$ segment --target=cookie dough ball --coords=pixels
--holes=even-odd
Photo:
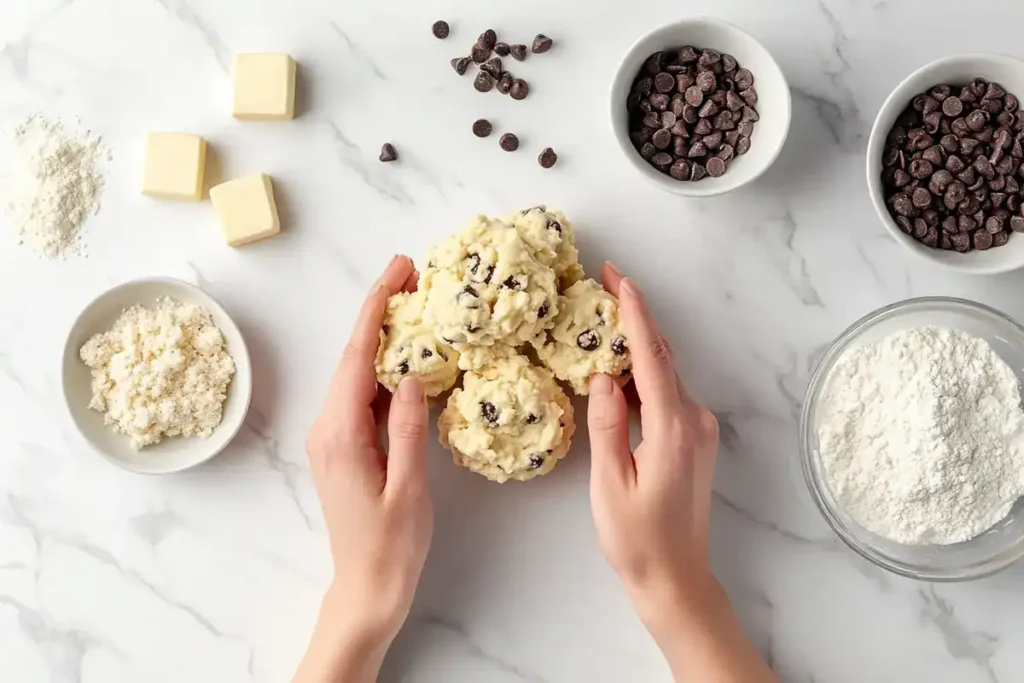
[[[458,364],[460,369],[465,371],[476,370],[502,359],[507,359],[520,355],[517,349],[502,343],[497,343],[491,346],[478,346],[458,344],[455,347],[459,354]]]
[[[525,481],[551,472],[568,451],[575,428],[573,409],[568,398],[546,369],[531,365],[524,356],[499,359],[486,367],[465,373],[463,387],[454,391],[441,415],[439,426],[441,444],[453,450],[455,463],[497,482],[504,482],[510,479]]]
[[[576,283],[567,289],[560,299],[559,313],[551,330],[540,335],[533,341],[537,356],[559,379],[568,382],[579,396],[589,394],[589,380],[594,374],[603,373],[615,378],[628,377],[632,362],[627,341],[620,328],[618,301],[591,278]]]
[[[375,365],[378,381],[393,393],[404,377],[411,375],[418,377],[423,384],[426,396],[433,397],[451,388],[455,383],[459,374],[459,354],[451,347],[438,341],[434,335],[432,328],[423,323],[425,297],[420,293],[402,293],[389,297],[384,325],[380,335],[380,343]]]
[[[461,232],[428,251],[427,265],[420,278],[419,289],[426,294],[425,322],[433,327],[435,334],[445,343],[486,346],[503,343],[513,347],[522,345],[550,326],[557,311],[557,280],[552,268],[537,261],[514,227],[501,221],[478,216]]]
[[[522,239],[529,245],[535,258],[541,263],[552,267],[559,282],[559,291],[563,291],[584,277],[584,272],[578,261],[579,255],[576,247],[573,227],[562,212],[548,209],[542,206],[525,209],[502,220],[514,226]]]

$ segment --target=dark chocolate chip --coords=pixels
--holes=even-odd
[[[672,178],[681,181],[689,180],[691,169],[690,164],[685,160],[682,159],[673,163],[669,171]],[[613,350],[614,348],[614,340],[613,342]]]
[[[627,352],[628,346],[627,340],[621,336],[616,336],[611,343],[611,349],[614,354],[620,356],[624,355]]]
[[[544,465],[545,459],[545,455],[537,453],[530,455],[530,470],[538,469]]]
[[[477,137],[484,138],[488,137],[492,132],[493,128],[491,122],[486,119],[479,119],[473,123],[472,130]]]
[[[669,93],[676,87],[676,78],[671,74],[667,72],[659,72],[654,79],[654,86],[657,91],[663,93]]]
[[[514,79],[510,91],[511,99],[518,100],[523,100],[529,95],[529,85],[524,79]]]
[[[392,162],[398,159],[398,154],[396,149],[392,143],[385,143],[382,148],[379,158],[380,162]]]
[[[540,417],[535,414],[531,413],[527,415],[526,422],[528,424],[535,424],[539,421]]]
[[[410,368],[408,361],[403,361],[397,366],[396,370],[398,373],[403,375],[408,373]]]
[[[584,351],[591,351],[595,350],[599,347],[601,342],[600,336],[595,330],[585,330],[578,335],[577,340],[577,346]]]
[[[549,305],[547,301],[544,301],[538,309],[537,314],[538,319],[543,319],[548,315],[549,311]]]
[[[496,85],[498,92],[502,94],[509,94],[511,90],[514,80],[514,78],[511,73],[504,71],[499,76]]]
[[[653,165],[664,171],[668,169],[673,162],[673,158],[671,155],[664,152],[659,152],[652,157],[651,162]]]
[[[479,45],[474,45],[471,51],[471,60],[477,64],[483,64],[490,56],[490,50],[486,49]]]
[[[483,419],[493,426],[497,425],[499,420],[500,414],[497,408],[491,403],[486,401],[480,402],[481,410],[481,415]]]
[[[725,173],[727,165],[724,160],[718,157],[713,157],[707,160],[706,169],[710,177],[721,177]]]
[[[433,355],[433,351],[429,349],[425,348],[421,351],[421,358],[424,359],[428,359],[432,357]]]
[[[475,77],[473,84],[475,89],[479,92],[484,93],[489,91],[494,87],[495,83],[494,78],[489,73],[480,70]]]
[[[450,27],[447,21],[439,20],[434,23],[432,27],[432,32],[434,37],[442,40],[447,38],[450,34]]]
[[[497,42],[497,33],[492,29],[486,29],[478,38],[477,44],[483,48],[489,51],[493,49]]]
[[[672,136],[671,132],[665,129],[660,129],[653,134],[651,141],[655,147],[662,150],[668,148],[672,141]]]
[[[471,61],[470,57],[463,57],[459,58],[453,58],[450,62],[453,68],[460,76],[465,74]]]
[[[507,43],[501,42],[497,42],[494,46],[493,51],[501,57],[509,56],[511,51],[510,47]]]
[[[500,58],[495,57],[490,59],[480,66],[480,69],[486,72],[496,79],[498,78],[502,72],[502,64]]]
[[[523,61],[527,58],[528,50],[526,46],[522,44],[515,44],[510,46],[510,50],[512,57],[518,61]]]
[[[552,148],[548,147],[543,150],[538,157],[538,163],[542,168],[549,169],[553,167],[557,162],[558,157]]]
[[[543,34],[538,34],[535,38],[532,44],[532,52],[536,54],[540,54],[548,52],[553,45],[553,40]]]
[[[499,144],[502,149],[508,152],[515,152],[519,147],[519,139],[514,133],[504,133],[499,140]]]

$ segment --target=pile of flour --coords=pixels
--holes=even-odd
[[[88,133],[76,136],[68,132],[61,123],[38,116],[32,116],[14,130],[14,140],[21,158],[20,176],[14,179],[14,196],[9,201],[7,209],[13,215],[20,242],[46,258],[61,258],[80,251],[79,234],[88,217],[99,211],[104,178],[100,163],[109,159],[109,153],[99,137]]]
[[[952,329],[925,327],[899,333],[849,351],[840,358],[827,384],[818,412],[817,433],[827,482],[841,507],[859,524],[877,534],[903,544],[952,544],[970,539],[1002,520],[1024,491],[1024,415],[1017,378],[985,341]]]

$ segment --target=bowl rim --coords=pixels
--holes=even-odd
[[[932,263],[964,273],[975,275],[993,275],[1011,272],[1024,267],[1024,256],[1017,262],[1010,261],[982,266],[966,264],[940,258],[928,250],[915,248],[916,243],[897,227],[886,209],[881,186],[881,158],[882,146],[889,131],[881,130],[883,117],[895,121],[894,110],[903,107],[898,102],[906,98],[914,83],[936,69],[952,64],[973,62],[978,63],[1001,63],[1024,72],[1024,60],[1011,55],[1000,53],[974,52],[949,55],[923,64],[900,81],[885,99],[875,116],[867,143],[865,163],[868,192],[876,214],[887,232],[903,247],[920,258]]]
[[[703,15],[684,18],[654,27],[637,38],[624,53],[616,68],[609,92],[609,118],[614,137],[620,150],[637,172],[647,180],[661,189],[674,194],[694,198],[703,198],[719,196],[746,186],[759,178],[773,165],[784,148],[790,132],[792,119],[792,92],[784,71],[770,51],[750,33],[736,25],[717,17]],[[616,122],[621,103],[616,93],[625,77],[625,64],[641,50],[642,46],[656,34],[676,28],[698,24],[711,24],[737,34],[740,38],[759,46],[781,78],[784,88],[784,127],[778,144],[761,167],[743,181],[704,188],[698,186],[702,183],[683,182],[647,173],[648,165],[640,159],[629,140],[628,135]]]
[[[196,285],[180,279],[166,276],[145,276],[131,279],[109,287],[89,299],[72,321],[65,334],[65,341],[62,347],[61,371],[61,390],[66,414],[81,439],[91,451],[106,461],[126,471],[147,476],[159,476],[183,472],[207,463],[226,449],[239,433],[244,423],[252,402],[252,370],[250,353],[245,338],[237,324],[222,305],[211,295]],[[140,286],[153,284],[179,287],[188,290],[202,300],[202,305],[222,317],[230,323],[240,343],[238,353],[231,353],[236,367],[236,373],[232,380],[232,388],[238,387],[239,377],[245,377],[248,388],[243,397],[244,404],[237,424],[232,427],[224,439],[222,447],[213,449],[202,457],[181,466],[158,469],[134,467],[130,462],[114,456],[98,446],[84,431],[75,416],[66,387],[69,356],[68,351],[72,342],[72,335],[88,310],[104,297]]]
[[[838,518],[823,496],[811,466],[812,460],[817,460],[811,442],[814,426],[812,413],[815,396],[820,393],[836,361],[858,335],[876,320],[895,311],[935,305],[971,309],[999,319],[1015,328],[1024,339],[1024,326],[1008,315],[988,305],[962,298],[943,296],[927,296],[906,299],[881,307],[863,316],[838,335],[816,364],[807,385],[801,409],[799,425],[799,455],[805,483],[813,502],[828,525],[844,544],[862,558],[881,568],[900,576],[917,580],[944,583],[962,582],[984,578],[1002,571],[1024,558],[1024,543],[978,563],[968,570],[955,573],[945,570],[940,571],[912,568],[891,558],[856,538]],[[827,482],[821,482],[821,486],[827,486]]]

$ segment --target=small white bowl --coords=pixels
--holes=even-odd
[[[791,118],[791,94],[783,72],[767,50],[752,36],[735,26],[717,19],[704,17],[686,19],[658,28],[639,39],[628,51],[619,66],[610,91],[610,111],[613,133],[626,158],[642,175],[662,189],[673,193],[691,197],[711,197],[734,190],[756,179],[768,169],[781,152],[788,134]],[[725,174],[718,178],[706,177],[697,182],[679,181],[656,170],[640,156],[629,137],[626,101],[635,79],[648,57],[656,52],[674,50],[688,45],[734,55],[741,67],[751,70],[758,96],[757,111],[760,117],[754,128],[749,152],[731,161]]]
[[[1024,266],[1024,238],[1014,235],[1006,245],[982,251],[973,251],[963,254],[958,252],[926,247],[901,231],[887,210],[881,179],[882,157],[886,140],[899,115],[916,96],[940,84],[962,85],[978,77],[1001,84],[1008,92],[1024,99],[1024,62],[1012,57],[993,54],[967,54],[952,56],[937,60],[920,68],[901,82],[883,104],[875,120],[867,146],[866,170],[869,193],[878,215],[887,230],[895,240],[916,254],[933,262],[971,274],[995,274],[1011,271]]]
[[[247,348],[239,329],[220,305],[210,296],[191,284],[171,278],[146,278],[125,283],[106,291],[90,303],[77,318],[68,335],[64,349],[62,375],[65,400],[74,423],[88,444],[107,460],[120,467],[140,474],[166,474],[185,470],[210,460],[228,445],[241,428],[250,404],[252,389],[252,370]],[[151,306],[165,296],[182,303],[196,304],[210,311],[214,321],[223,334],[228,351],[234,360],[236,371],[228,390],[228,396],[223,408],[223,419],[209,438],[172,437],[138,451],[132,449],[128,436],[116,433],[106,426],[102,414],[88,408],[92,395],[90,370],[80,359],[79,350],[94,334],[109,331],[124,310],[134,305]]]

